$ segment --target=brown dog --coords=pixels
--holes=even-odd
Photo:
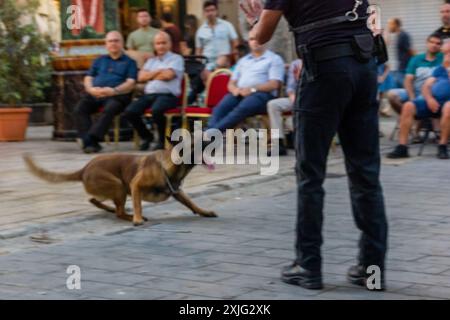
[[[29,155],[24,155],[24,160],[31,172],[38,177],[51,183],[74,182],[78,181],[82,182],[87,193],[94,197],[89,201],[98,208],[114,213],[120,218],[132,222],[136,226],[143,224],[146,219],[142,215],[142,201],[157,203],[167,200],[171,196],[197,214],[204,217],[216,217],[215,212],[202,209],[195,205],[179,187],[184,179],[196,165],[190,164],[175,165],[171,158],[171,149],[153,152],[149,155],[144,156],[120,154],[114,155],[102,155],[93,159],[81,170],[71,173],[58,173],[50,172],[37,166]],[[134,212],[133,216],[126,214],[125,207],[127,195],[132,195]],[[102,204],[106,200],[113,200],[115,208]]]

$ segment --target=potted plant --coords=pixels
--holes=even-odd
[[[37,101],[43,97],[45,88],[50,84],[50,66],[46,61],[49,53],[50,41],[39,34],[33,20],[34,15],[39,5],[39,1],[33,0],[26,1],[26,5],[19,5],[13,0],[0,0],[0,141],[24,141],[31,108],[24,107],[28,103]],[[27,19],[31,23],[24,23]]]

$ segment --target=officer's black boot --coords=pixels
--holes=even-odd
[[[445,159],[449,159],[448,149],[447,145],[439,145],[438,147],[438,151],[437,158],[445,160]]]
[[[282,281],[286,283],[300,286],[304,288],[314,290],[318,290],[323,289],[322,276],[320,271],[318,272],[309,271],[294,263],[293,265],[287,266],[282,269],[281,277]]]
[[[367,284],[367,281],[370,276],[371,278],[371,274],[367,273],[367,271],[365,267],[361,265],[357,265],[350,267],[347,274],[347,278],[350,283],[360,286],[364,287],[370,291],[384,291],[385,289],[384,272],[383,270],[381,271],[379,287],[370,288]]]

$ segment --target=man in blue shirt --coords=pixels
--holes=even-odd
[[[426,80],[430,77],[434,70],[442,64],[442,56],[441,52],[442,40],[437,34],[433,34],[428,37],[427,44],[427,51],[424,53],[416,55],[410,60],[406,69],[406,74],[404,82],[404,88],[393,89],[388,91],[388,98],[393,110],[400,114],[404,103],[408,101],[413,100],[421,94],[422,87]]]
[[[274,99],[284,79],[284,63],[281,57],[268,50],[257,42],[253,34],[250,33],[249,44],[251,53],[239,60],[228,87],[230,93],[213,109],[213,113],[208,124],[208,128],[214,128],[222,131],[233,128],[248,117],[259,114],[265,114],[268,101]]]
[[[184,72],[184,59],[179,55],[171,52],[171,37],[165,32],[159,32],[154,39],[154,45],[156,56],[148,60],[138,75],[138,82],[146,82],[143,96],[126,108],[124,116],[134,127],[143,141],[140,147],[141,152],[148,150],[153,139],[153,135],[146,127],[142,120],[142,116],[146,109],[151,107],[153,119],[158,129],[159,137],[159,141],[155,149],[163,149],[165,138],[165,111],[177,107],[178,102],[178,98],[181,94],[181,85]]]
[[[137,67],[136,62],[123,53],[123,37],[118,31],[111,31],[106,36],[106,48],[109,53],[96,59],[84,80],[86,94],[80,101],[75,109],[75,119],[77,128],[82,144],[85,153],[95,153],[100,152],[102,148],[99,143],[107,132],[114,118],[124,110],[131,100],[131,93],[134,87],[137,76]],[[102,113],[99,119],[96,123],[92,124],[91,115],[100,111],[102,108]]]
[[[407,144],[409,135],[414,119],[420,119],[434,117],[441,117],[441,134],[437,157],[440,159],[449,159],[448,150],[447,145],[450,133],[450,83],[449,79],[450,55],[450,42],[447,42],[442,49],[444,56],[444,64],[433,72],[432,76],[425,83],[422,89],[423,96],[417,98],[409,102],[404,105],[400,121],[400,127],[399,144],[392,152],[388,154],[388,158],[405,158],[409,157]]]

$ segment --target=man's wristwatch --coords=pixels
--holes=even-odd
[[[116,95],[120,94],[119,90],[117,88],[113,88],[113,90]]]
[[[253,94],[258,92],[258,89],[256,87],[252,87],[250,90],[251,93]]]

